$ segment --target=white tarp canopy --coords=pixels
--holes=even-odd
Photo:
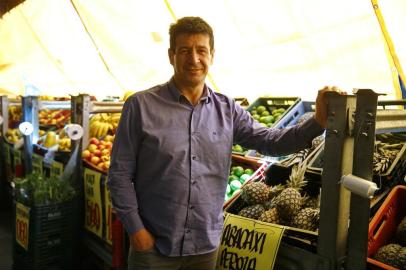
[[[233,97],[246,97],[251,101],[262,95],[277,96],[299,96],[306,100],[314,100],[317,89],[325,85],[337,85],[350,92],[354,88],[370,88],[378,92],[387,94],[387,99],[401,98],[394,79],[397,75],[370,0],[306,0],[208,0],[204,1],[184,0],[149,1],[131,0],[27,0],[3,16],[0,21],[0,88],[23,95],[30,84],[38,88],[41,94],[58,96],[81,93],[87,93],[102,98],[106,96],[122,96],[126,90],[138,91],[168,80],[173,72],[166,53],[169,45],[168,28],[174,19],[184,16],[201,16],[212,25],[215,33],[216,52],[208,83],[221,92]],[[379,6],[395,48],[399,63],[406,63],[406,0],[380,0]]]

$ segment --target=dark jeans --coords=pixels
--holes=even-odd
[[[168,257],[163,255],[158,252],[155,248],[151,250],[142,252],[134,251],[130,248],[128,260],[128,270],[214,270],[216,265],[217,255],[218,250],[206,254],[189,256],[179,257]]]

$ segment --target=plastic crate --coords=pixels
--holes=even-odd
[[[374,270],[389,269],[396,269],[372,258],[380,247],[389,243],[395,234],[397,226],[406,214],[406,186],[399,185],[393,188],[369,224],[368,241],[368,254],[367,263],[368,269]]]
[[[247,98],[245,97],[237,97],[233,99],[237,102],[236,103],[240,105],[241,107],[246,108],[250,105]]]
[[[251,104],[247,109],[247,111],[252,111],[254,107],[257,107],[261,105],[266,107],[266,108],[271,114],[274,110],[283,108],[285,110],[281,117],[273,123],[272,127],[281,128],[281,121],[288,112],[302,100],[298,97],[260,97]]]
[[[265,172],[268,167],[269,164],[265,162],[260,162],[256,159],[255,159],[244,157],[238,155],[232,154],[232,165],[230,166],[242,166],[246,168],[251,168],[254,172],[252,175],[243,185],[251,181],[254,181],[260,179],[264,179],[265,177]],[[239,191],[237,191],[224,203],[223,208],[227,208],[239,195]]]
[[[35,206],[30,209],[29,224],[28,249],[25,249],[16,242],[15,231],[13,234],[13,269],[31,269],[35,270],[50,269],[71,269],[73,261],[74,255],[75,236],[78,232],[77,227],[79,212],[75,212],[78,201],[75,199],[67,202],[56,204],[40,206]],[[14,214],[15,212],[15,204],[14,205]],[[14,229],[17,227],[14,225]]]
[[[301,248],[314,253],[316,252],[316,247],[318,236],[316,232],[285,226],[286,228],[282,241],[287,244]],[[265,172],[265,177],[256,179],[258,181],[263,181],[269,185],[285,184],[291,172],[291,167],[285,167],[276,163],[270,165]],[[305,176],[310,180],[305,188],[306,194],[311,197],[315,197],[319,195],[321,184],[321,175],[310,171],[306,171]],[[246,204],[242,199],[239,192],[236,198],[224,207],[225,212],[233,214],[237,214],[240,210],[246,206]]]
[[[282,118],[279,122],[277,127],[279,128],[283,128],[294,125],[297,123],[301,116],[308,112],[314,112],[315,110],[315,102],[305,101],[300,101],[287,112]]]

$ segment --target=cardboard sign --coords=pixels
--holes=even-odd
[[[112,245],[112,204],[111,199],[110,192],[106,184],[104,186],[104,215],[105,221],[104,219],[104,224],[106,224],[104,239],[108,244]]]
[[[103,238],[102,229],[102,222],[101,224],[102,216],[102,209],[101,192],[100,183],[102,174],[85,167],[84,172],[84,184],[85,206],[85,228],[95,234],[102,239]]]
[[[269,270],[273,269],[280,242],[284,232],[284,227],[268,223],[258,221],[231,214],[227,214],[224,222],[224,226],[221,239],[216,270],[224,270]]]
[[[51,164],[50,172],[50,176],[52,177],[54,176],[58,177],[62,175],[63,173],[64,165],[62,163],[55,161],[54,160]]]
[[[20,203],[16,203],[16,224],[15,228],[16,238],[16,242],[20,245],[25,249],[28,250],[29,236],[29,226],[30,212],[30,208],[27,207]]]
[[[33,153],[32,158],[32,169],[33,173],[37,173],[42,175],[43,173],[43,157],[37,154]]]

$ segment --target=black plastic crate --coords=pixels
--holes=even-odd
[[[286,228],[282,240],[283,243],[304,249],[315,254],[317,247],[318,233],[316,232],[285,226]],[[285,184],[291,172],[292,167],[287,167],[274,163],[267,169],[265,179],[258,179],[269,185]],[[321,174],[308,171],[306,171],[305,176],[308,181],[308,183],[304,189],[304,193],[310,197],[316,197],[319,195],[321,186]],[[226,207],[224,211],[231,214],[236,214],[247,205],[239,195],[235,200]]]
[[[289,111],[301,101],[302,100],[298,97],[260,97],[251,104],[247,109],[250,113],[253,109],[261,105],[266,107],[267,110],[272,114],[273,111],[279,109],[283,108],[285,110],[278,119],[273,123],[272,127],[275,127],[280,128],[281,126],[280,122]]]

